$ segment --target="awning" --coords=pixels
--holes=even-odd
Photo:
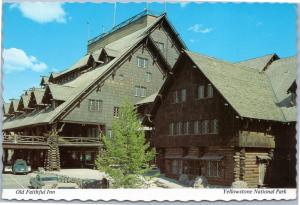
[[[201,158],[200,156],[200,160],[221,160],[225,157],[224,156],[215,154],[204,154]]]

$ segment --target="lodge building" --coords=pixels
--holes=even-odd
[[[10,103],[4,103],[3,108],[4,117],[3,126],[4,165],[9,164],[20,157],[28,161],[34,168],[43,167],[50,169],[59,169],[63,167],[93,167],[95,158],[102,146],[101,138],[103,134],[109,135],[113,134],[111,129],[113,119],[118,117],[120,105],[125,98],[133,104],[158,91],[164,81],[166,75],[175,63],[180,53],[185,47],[179,36],[167,19],[166,14],[156,16],[144,11],[116,26],[110,31],[88,41],[87,54],[81,58],[69,68],[59,73],[53,73],[49,76],[42,76],[39,88],[28,88],[19,99],[12,99]],[[57,133],[59,138],[48,137]]]
[[[121,23],[108,32],[100,35],[88,41],[87,54],[78,60],[75,64],[61,72],[41,77],[40,88],[28,88],[19,98],[3,104],[4,121],[3,130],[4,166],[19,158],[27,160],[34,168],[45,167],[50,170],[73,167],[93,167],[95,158],[102,146],[101,136],[112,135],[112,120],[118,117],[121,102],[126,98],[136,106],[145,126],[146,137],[157,151],[156,164],[162,173],[177,179],[184,173],[192,179],[200,175],[207,177],[209,184],[229,186],[235,181],[245,181],[251,187],[296,187],[296,169],[296,101],[296,61],[295,57],[281,59],[275,54],[268,55],[236,63],[226,62],[188,51],[179,35],[164,14],[156,16],[145,11]],[[58,137],[51,137],[54,132]]]
[[[230,63],[184,50],[163,85],[155,97],[151,96],[143,100],[142,107],[151,107],[145,112],[149,117],[144,122],[147,126],[151,126],[155,129],[152,135],[151,142],[156,149],[157,155],[156,162],[161,171],[170,177],[177,179],[183,174],[187,174],[191,180],[201,175],[207,178],[209,184],[216,185],[229,186],[235,181],[245,181],[249,187],[296,187],[296,106],[295,102],[296,80],[296,58],[294,57],[280,59],[276,54],[269,55],[237,63]]]

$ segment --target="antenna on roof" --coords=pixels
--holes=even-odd
[[[116,20],[116,12],[117,2],[115,2],[114,5],[113,19],[113,28],[115,26]]]
[[[165,0],[164,3],[164,13],[168,12],[167,11],[167,1]]]

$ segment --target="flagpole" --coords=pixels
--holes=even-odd
[[[113,14],[114,12],[113,17],[113,28],[115,26],[116,20],[116,10],[117,2],[115,2],[114,5],[114,10]]]

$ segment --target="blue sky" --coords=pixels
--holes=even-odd
[[[105,3],[57,3],[31,3],[11,4],[5,3],[3,7],[3,37],[2,41],[4,62],[4,100],[7,101],[11,98],[19,98],[25,89],[39,85],[41,75],[48,75],[52,71],[56,72],[66,69],[82,56],[86,54],[87,48],[87,39],[97,35],[112,28],[113,20],[113,4]],[[190,50],[224,60],[235,62],[276,52],[281,58],[296,55],[296,4],[267,4],[201,3],[167,3],[167,16]],[[146,7],[146,3],[117,3],[116,24],[140,12]],[[160,15],[164,10],[164,4],[158,3],[149,3],[147,8]],[[90,29],[88,29],[87,22],[89,22]]]

